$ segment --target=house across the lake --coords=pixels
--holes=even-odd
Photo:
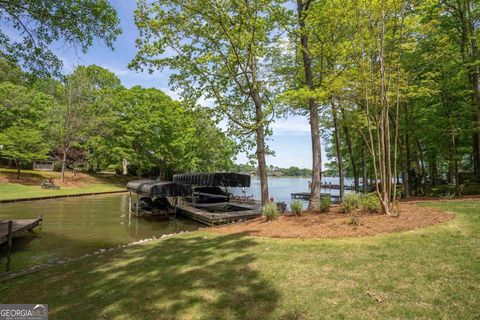
[[[54,169],[54,160],[37,160],[33,162],[33,170],[49,171],[53,171]]]

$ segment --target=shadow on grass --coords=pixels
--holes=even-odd
[[[139,178],[138,177],[130,176],[124,176],[96,173],[94,174],[90,174],[90,176],[95,178],[100,182],[113,185],[117,187],[126,188],[128,182],[134,180],[138,180]]]
[[[244,319],[266,319],[275,308],[279,299],[279,294],[267,280],[263,279],[260,273],[255,270],[255,258],[251,251],[256,244],[255,240],[236,235],[207,238],[200,235],[195,237],[166,239],[152,246],[132,248],[120,255],[109,255],[104,258],[81,261],[79,265],[71,265],[38,277],[35,282],[43,285],[31,286],[25,299],[32,299],[48,303],[54,317],[65,319],[72,317],[90,319],[110,318],[141,319],[161,319],[194,318],[217,319],[229,318]],[[9,301],[16,293],[16,288],[9,292]]]
[[[42,182],[46,179],[43,172],[35,173],[29,172],[25,172],[21,171],[20,175],[20,179],[17,179],[17,175],[16,171],[6,171],[4,170],[0,172],[0,175],[4,176],[3,177],[3,180],[5,180],[9,183],[13,183],[18,184],[30,186],[40,186]]]

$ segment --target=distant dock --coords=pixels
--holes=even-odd
[[[29,231],[38,226],[42,221],[42,217],[37,219],[33,219],[11,220],[0,220],[0,245],[8,243],[9,248],[12,243],[12,239],[20,233],[25,231]]]
[[[322,184],[321,187],[321,189],[330,189],[341,190],[340,185],[336,184]],[[343,188],[344,190],[355,191],[355,186],[353,185],[345,185]],[[361,192],[363,191],[363,187],[362,186],[358,186],[358,191]]]

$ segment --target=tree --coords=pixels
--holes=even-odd
[[[350,36],[349,56],[351,60],[342,90],[342,96],[348,97],[349,112],[357,112],[356,116],[351,118],[357,120],[356,126],[369,152],[373,166],[373,179],[376,192],[381,204],[383,213],[391,215],[394,209],[393,205],[397,195],[396,179],[397,175],[398,141],[398,136],[400,105],[404,100],[408,92],[406,84],[408,78],[402,66],[402,54],[404,50],[402,46],[405,42],[405,18],[410,5],[406,1],[372,0],[364,2],[354,2],[353,9],[345,23],[350,23],[357,31]]]
[[[65,85],[63,87],[63,95],[58,103],[54,104],[49,110],[49,117],[50,122],[48,126],[49,136],[52,143],[60,153],[52,153],[62,163],[61,176],[61,181],[65,182],[65,172],[67,165],[67,158],[69,151],[72,147],[78,147],[87,139],[86,132],[88,121],[88,108],[94,101],[94,88],[87,75],[85,69],[79,68],[72,74],[67,77]]]
[[[308,99],[308,106],[311,137],[312,149],[312,170],[311,193],[309,203],[309,209],[318,209],[320,202],[322,165],[321,152],[320,131],[318,115],[318,102],[311,95]],[[312,69],[312,59],[309,44],[309,33],[306,27],[306,17],[309,11],[309,8],[313,1],[311,0],[297,0],[297,14],[298,16],[300,51],[302,55],[304,75],[306,87],[311,91],[316,90],[318,83],[316,86]]]
[[[230,131],[245,142],[253,135],[261,184],[261,192],[262,204],[269,201],[265,155],[267,151],[265,139],[274,109],[272,85],[267,82],[270,71],[267,63],[275,39],[279,36],[277,26],[280,15],[284,10],[278,1],[265,0],[245,1],[240,2],[231,0],[219,1],[163,0],[153,3],[142,0],[138,4],[135,17],[141,36],[137,41],[138,52],[130,67],[137,69],[148,68],[149,70],[169,68],[175,72],[170,78],[176,89],[181,89],[183,98],[193,104],[200,98],[210,99],[214,102],[216,111],[230,121]]]
[[[48,151],[48,146],[44,141],[40,131],[32,128],[19,126],[12,126],[0,133],[0,144],[2,147],[0,150],[0,155],[5,158],[14,160],[17,170],[17,179],[20,179],[20,166],[22,161],[29,161],[45,159]]]
[[[8,27],[0,31],[0,52],[11,59],[20,63],[23,67],[43,76],[53,74],[60,75],[62,63],[48,47],[56,41],[64,41],[67,45],[76,47],[84,52],[92,45],[95,38],[104,41],[109,47],[113,48],[113,42],[121,31],[118,27],[119,20],[113,7],[105,0],[77,0],[73,1],[35,0],[22,1],[16,0],[0,0],[0,17],[3,24]]]
[[[284,74],[283,79],[287,84],[288,89],[282,96],[287,100],[287,104],[297,112],[304,110],[309,119],[312,147],[312,175],[311,194],[309,204],[309,208],[313,209],[318,208],[320,196],[321,180],[322,173],[321,144],[320,138],[321,130],[319,115],[324,107],[328,106],[335,96],[339,86],[336,79],[344,72],[345,46],[347,33],[351,31],[344,17],[351,6],[345,5],[345,1],[328,1],[296,0],[296,14],[295,23],[295,27],[290,32],[289,42],[295,44],[289,53],[290,58],[278,68]]]
[[[24,86],[12,84],[11,82],[0,82],[0,132],[8,128],[9,127],[17,124],[22,126],[38,128],[37,125],[45,119],[45,112],[48,107],[54,104],[54,99],[50,96]]]

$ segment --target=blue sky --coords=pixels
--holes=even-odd
[[[137,1],[123,0],[110,1],[117,10],[121,23],[122,33],[115,42],[113,52],[102,43],[96,41],[86,54],[79,53],[61,46],[52,48],[64,63],[64,72],[69,73],[78,65],[84,65],[95,64],[108,69],[115,73],[121,80],[123,85],[127,87],[138,85],[145,87],[155,87],[175,98],[179,96],[168,87],[169,73],[158,71],[152,74],[135,72],[126,67],[136,53],[135,42],[138,32],[133,20],[133,13]],[[282,167],[297,166],[303,168],[311,168],[311,148],[308,119],[299,115],[286,119],[277,120],[273,125],[273,134],[268,142],[269,146],[275,153],[275,157],[269,156],[266,164]],[[247,163],[247,155],[239,154],[236,163]]]

